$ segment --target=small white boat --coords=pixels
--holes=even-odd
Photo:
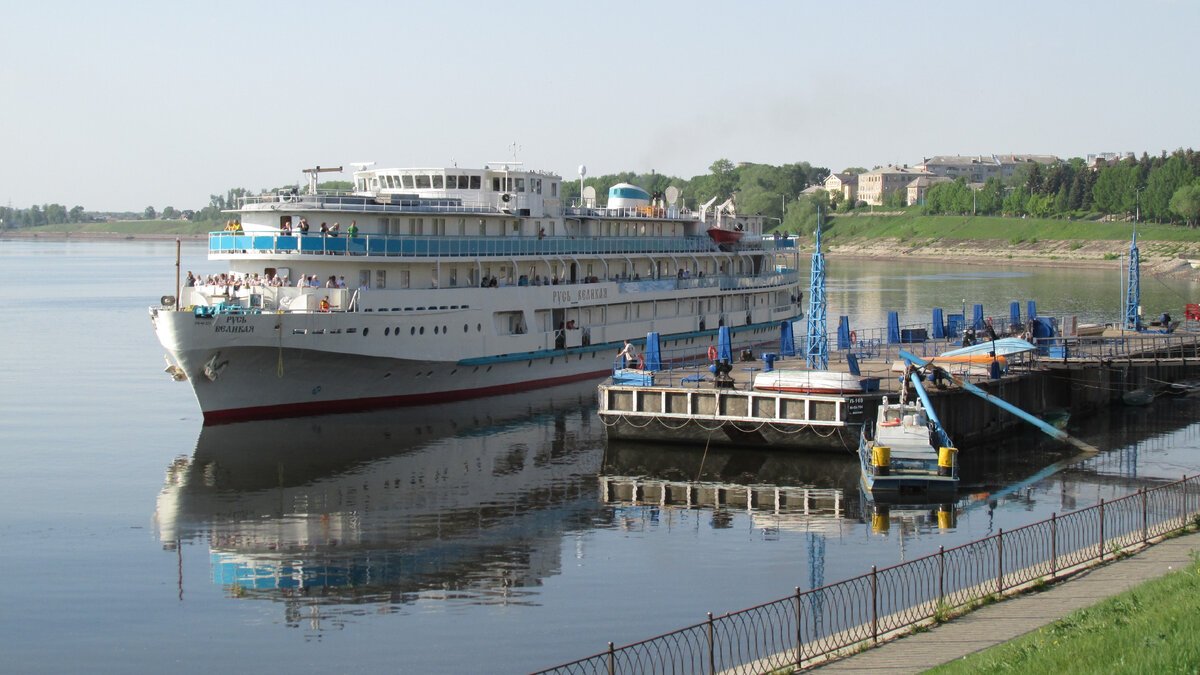
[[[953,361],[963,357],[980,356],[991,356],[993,352],[999,357],[1009,357],[1032,352],[1036,350],[1036,346],[1022,338],[1000,338],[994,341],[983,341],[976,344],[945,352],[931,359],[937,361]]]
[[[847,373],[828,371],[804,370],[773,370],[773,371],[757,373],[754,378],[754,388],[760,390],[823,394],[861,393],[863,388],[858,378]]]
[[[874,424],[864,424],[860,440],[859,454],[863,487],[870,493],[917,494],[940,496],[952,496],[958,485],[957,449],[952,447],[936,447],[931,438],[939,435],[920,401],[889,403],[885,396],[877,411],[877,418]]]

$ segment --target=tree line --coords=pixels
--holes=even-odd
[[[1094,169],[1087,167],[1083,159],[1077,158],[1047,166],[1034,163],[1023,167],[1005,182],[992,178],[978,188],[968,185],[963,178],[935,185],[928,190],[923,211],[932,214],[974,213],[988,215],[1024,216],[1085,219],[1101,216],[1122,216],[1157,222],[1195,225],[1200,217],[1200,152],[1180,149],[1168,155],[1132,157]]]
[[[922,207],[929,214],[969,213],[1018,216],[1087,218],[1120,215],[1161,222],[1179,222],[1195,225],[1200,218],[1200,154],[1190,149],[1153,156],[1131,157],[1093,171],[1080,157],[1046,166],[1034,163],[1021,167],[1009,180],[990,179],[981,186],[969,186],[963,178],[930,187]],[[582,185],[593,188],[602,201],[611,187],[622,182],[634,184],[661,198],[672,185],[680,191],[682,205],[693,209],[715,197],[718,203],[732,197],[739,212],[766,216],[768,229],[795,233],[812,231],[819,213],[844,213],[866,206],[843,199],[841,194],[817,190],[815,194],[800,195],[806,188],[823,183],[831,171],[805,162],[776,166],[717,159],[709,168],[709,173],[687,179],[655,173],[626,172],[586,178]],[[140,213],[114,214],[132,219],[181,218],[194,221],[220,223],[228,218],[223,210],[237,208],[240,199],[254,193],[244,188],[231,188],[223,194],[211,194],[209,204],[200,209],[179,211],[169,206],[158,212],[151,206]],[[104,220],[78,206],[69,209],[56,203],[24,209],[0,207],[3,227],[23,227]],[[580,180],[563,182],[561,195],[566,205],[580,202]],[[884,208],[906,208],[906,190],[898,190],[888,196]],[[322,182],[321,189],[352,189],[351,182]],[[861,174],[867,170],[855,166],[844,171]]]

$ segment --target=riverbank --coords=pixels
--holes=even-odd
[[[991,265],[999,264],[1029,267],[1072,267],[1092,269],[1119,269],[1126,262],[1129,251],[1129,242],[1112,240],[1042,240],[1013,243],[997,240],[975,239],[903,240],[896,238],[858,238],[833,242],[825,247],[827,256],[832,259],[879,260]],[[1194,269],[1189,260],[1200,261],[1200,242],[1139,241],[1139,255],[1142,262],[1142,273],[1154,276],[1200,280],[1200,270]]]

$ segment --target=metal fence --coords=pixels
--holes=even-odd
[[[1052,580],[1066,570],[1107,558],[1159,536],[1184,529],[1196,516],[1200,498],[1200,476],[1194,476],[1114,500],[1007,531],[916,559],[806,592],[796,589],[795,595],[719,617],[708,616],[705,622],[619,648],[610,643],[607,651],[540,672],[560,674],[729,673],[765,673],[784,668],[803,666],[822,656],[878,641],[880,637],[1038,580]]]

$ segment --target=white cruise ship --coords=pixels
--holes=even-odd
[[[687,209],[674,188],[655,198],[634,184],[613,185],[603,207],[587,189],[579,206],[562,203],[562,177],[509,163],[477,169],[362,169],[354,172],[354,191],[332,194],[317,191],[317,170],[311,170],[309,187],[248,197],[237,207],[238,229],[208,235],[208,260],[229,264],[225,283],[187,285],[149,311],[159,339],[169,354],[169,372],[190,382],[207,423],[436,402],[515,392],[607,375],[625,339],[643,343],[648,332],[658,332],[664,358],[676,349],[705,350],[723,324],[746,342],[764,342],[779,335],[779,325],[801,316],[796,241],[762,234],[763,216],[737,214],[731,201]],[[315,277],[319,287],[296,286],[298,279]]]

